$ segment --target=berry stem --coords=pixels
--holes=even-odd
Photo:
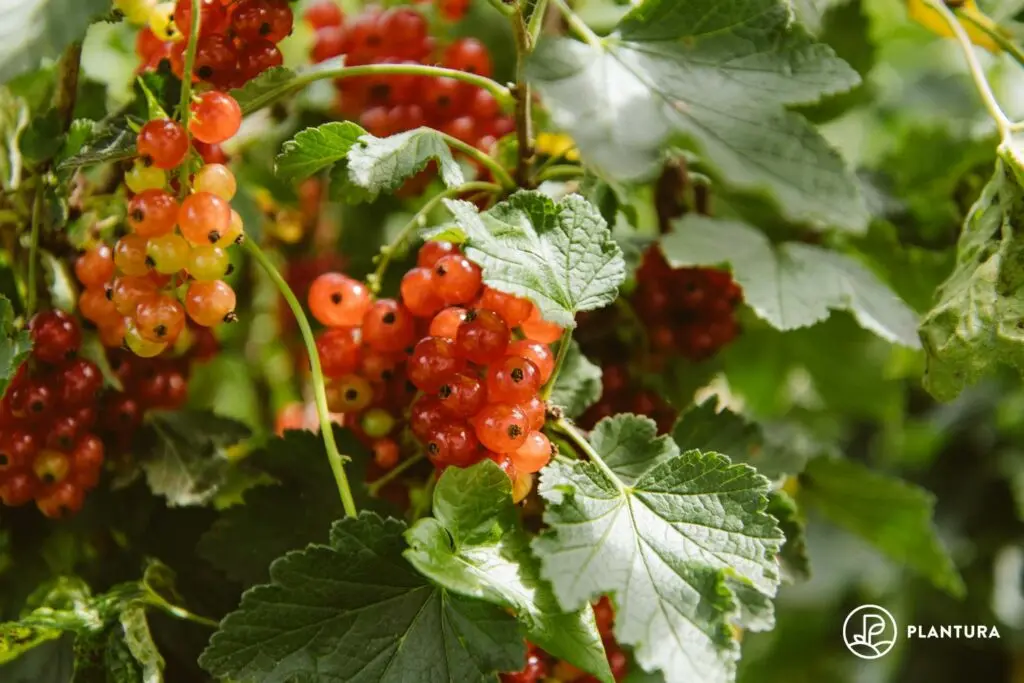
[[[554,427],[563,434],[587,456],[608,478],[620,491],[624,489],[622,482],[619,478],[604,461],[580,430],[565,417],[556,420]]]
[[[585,169],[581,166],[567,165],[554,165],[542,171],[537,174],[537,181],[540,182],[551,180],[566,178],[577,178],[585,175]]]
[[[531,41],[534,46],[537,44],[542,30],[544,26],[546,17],[548,13],[548,0],[538,0],[530,17],[528,24],[528,30]]]
[[[191,111],[192,85],[192,77],[195,61],[197,43],[201,20],[201,0],[191,0],[191,19],[187,45],[184,56],[184,69],[182,81],[181,97],[179,107],[179,114],[181,122],[190,141],[191,137],[189,126]],[[187,170],[183,167],[181,178],[183,186],[187,182],[188,176]]]
[[[44,190],[43,183],[39,183],[36,188],[32,207],[27,280],[27,299],[26,304],[27,314],[29,318],[36,312],[38,283],[37,282],[37,268],[39,244],[42,219]]]
[[[176,618],[205,626],[209,628],[216,629],[220,626],[219,622],[212,619],[195,614],[183,608],[173,604],[168,601],[147,585],[146,587],[147,591],[146,602],[150,605],[159,609]]]
[[[503,107],[508,108],[513,105],[514,99],[510,89],[491,79],[477,74],[443,67],[415,64],[370,64],[354,66],[331,66],[319,65],[298,73],[296,77],[244,103],[242,107],[243,113],[247,114],[267,106],[288,95],[320,80],[382,75],[411,75],[433,77],[446,77],[461,81],[487,90],[496,98]]]
[[[443,132],[435,131],[439,133],[448,145],[462,152],[490,170],[496,179],[504,189],[513,189],[518,185],[512,177],[498,162],[485,153],[469,144]]]
[[[375,294],[379,292],[383,278],[390,263],[395,250],[413,236],[420,229],[424,226],[429,215],[442,200],[465,192],[478,191],[485,191],[494,193],[502,191],[501,186],[486,182],[469,182],[454,188],[451,188],[439,193],[426,202],[423,206],[401,230],[390,245],[381,252],[377,266],[374,272],[368,279],[370,288]]]
[[[353,518],[357,515],[357,511],[345,470],[344,465],[348,458],[341,455],[334,437],[333,426],[329,416],[324,379],[313,333],[307,317],[293,292],[272,262],[253,240],[244,240],[243,244],[269,276],[291,309],[301,332],[309,357],[314,395],[321,432],[330,466],[332,470],[346,515]]]
[[[551,0],[562,14],[568,24],[586,43],[599,50],[603,50],[604,46],[602,40],[569,6],[565,0]]]
[[[367,489],[370,495],[376,497],[382,488],[396,480],[402,474],[425,459],[424,453],[417,453],[399,464],[374,481],[367,484]]]
[[[520,187],[531,187],[531,171],[535,155],[533,134],[531,89],[526,78],[526,62],[535,47],[522,11],[522,5],[517,3],[516,11],[510,16],[516,44],[516,83],[513,93],[516,99],[515,112],[517,147],[516,181]]]
[[[564,334],[560,342],[553,369],[547,383],[542,390],[540,398],[546,401],[550,398],[555,386],[569,349],[571,345],[571,330],[567,329]]]
[[[1002,28],[993,19],[982,12],[975,5],[965,5],[955,10],[955,14],[967,21],[992,39],[1001,49],[1009,54],[1019,64],[1024,66],[1024,50],[1004,35]]]

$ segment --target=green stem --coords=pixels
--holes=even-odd
[[[397,248],[403,244],[414,235],[417,230],[422,228],[431,212],[443,199],[466,192],[477,191],[501,192],[502,188],[498,185],[486,182],[469,182],[454,188],[447,189],[428,200],[424,205],[401,230],[392,243],[382,250],[374,273],[368,278],[370,287],[374,293],[378,293],[386,271]]]
[[[250,239],[242,243],[267,273],[290,307],[300,329],[309,357],[314,395],[322,436],[330,466],[347,516],[355,518],[357,511],[349,483],[344,468],[344,462],[348,460],[340,454],[334,436],[333,426],[329,416],[324,379],[313,333],[308,320],[298,300],[275,266],[254,241]]]
[[[376,497],[381,489],[394,481],[405,472],[425,459],[424,453],[418,453],[413,456],[398,464],[397,466],[374,481],[367,484],[367,489],[370,495]]]
[[[37,279],[37,273],[38,253],[42,220],[44,189],[42,182],[37,187],[35,192],[32,209],[30,239],[28,261],[27,290],[27,300],[26,305],[28,318],[32,316],[36,311],[38,286]]]
[[[451,78],[488,90],[505,109],[513,105],[513,97],[509,88],[489,78],[472,73],[441,67],[416,64],[372,64],[368,65],[327,67],[323,66],[314,67],[299,73],[296,77],[248,102],[242,112],[247,114],[264,107],[291,93],[317,81],[327,79],[339,79],[363,76],[394,75],[409,75]]]
[[[516,100],[515,113],[517,149],[516,183],[522,187],[529,187],[531,183],[531,173],[535,155],[533,135],[531,88],[526,78],[526,62],[534,47],[521,7],[517,6],[516,11],[510,16],[516,44],[516,82],[514,92]]]
[[[218,629],[220,624],[215,620],[195,614],[185,609],[170,603],[161,596],[151,589],[149,589],[148,603],[160,609],[172,616],[176,618],[188,621],[214,629]]]
[[[528,25],[528,31],[532,43],[535,47],[539,39],[543,27],[547,13],[548,4],[548,0],[538,0],[531,15]]]
[[[201,0],[191,0],[191,21],[186,50],[184,56],[184,68],[179,109],[179,115],[186,132],[190,137],[189,122],[191,114],[192,76],[195,60],[197,43],[201,20]]]
[[[432,507],[432,500],[434,489],[435,489],[438,477],[436,473],[431,472],[424,487],[423,495],[416,506],[411,511],[411,522],[414,522],[423,517]]]
[[[593,47],[603,50],[604,48],[602,40],[568,5],[565,0],[551,0],[564,17],[569,26],[587,43]]]
[[[490,170],[496,179],[504,189],[512,189],[516,187],[516,182],[509,174],[498,162],[482,151],[452,136],[442,132],[434,131],[439,133],[448,145],[460,151]]]
[[[572,332],[567,328],[561,339],[554,366],[547,383],[542,390],[540,398],[546,401],[550,398],[571,345]]]
[[[979,11],[976,7],[965,6],[956,10],[956,14],[970,23],[989,37],[1004,51],[1011,55],[1018,64],[1024,66],[1024,50],[1005,35],[1003,33],[1000,26],[989,17]]]
[[[585,168],[575,165],[554,165],[538,173],[537,178],[539,182],[556,179],[565,178],[575,178],[585,176]]]
[[[597,465],[608,478],[622,491],[623,485],[619,478],[604,461],[581,432],[566,418],[560,418],[555,424],[555,428],[563,434],[593,462]]]
[[[931,9],[937,12],[946,23],[960,45],[976,88],[986,108],[997,126],[1001,137],[1004,142],[1010,139],[1013,125],[1000,106],[993,92],[982,67],[975,53],[969,36],[952,11],[948,8],[943,0],[923,0]]]

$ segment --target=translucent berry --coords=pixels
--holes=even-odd
[[[464,320],[468,312],[465,308],[457,307],[448,307],[436,314],[432,320],[428,331],[430,336],[439,337],[455,340],[460,326]]]
[[[149,239],[146,247],[147,263],[159,273],[170,275],[176,273],[186,267],[192,247],[181,235],[171,233]]]
[[[552,343],[561,338],[563,332],[562,328],[553,323],[543,320],[538,309],[534,306],[531,311],[530,315],[526,320],[521,323],[520,328],[527,339],[543,343]]]
[[[103,443],[96,435],[88,434],[78,440],[71,453],[71,462],[72,480],[78,485],[86,489],[91,489],[98,483],[104,462],[104,448]]]
[[[122,347],[124,343],[125,318],[119,314],[116,320],[104,321],[98,330],[100,340],[103,346],[110,349],[114,349]]]
[[[400,451],[398,443],[394,439],[388,438],[382,438],[376,440],[373,445],[374,463],[383,470],[389,470],[394,468],[398,463],[400,456]]]
[[[317,0],[308,6],[303,15],[303,19],[311,26],[315,29],[319,29],[327,27],[340,26],[343,22],[344,17],[341,8],[332,0]]]
[[[241,125],[242,111],[236,100],[228,94],[218,91],[209,91],[198,96],[196,101],[191,105],[192,113],[189,123],[189,128],[193,136],[204,143],[217,144],[228,140],[237,133]]]
[[[219,280],[226,276],[231,270],[230,258],[226,250],[216,246],[207,244],[194,247],[189,254],[187,267],[189,273],[195,280],[204,281]]]
[[[70,481],[66,481],[59,484],[45,494],[36,499],[37,506],[41,513],[49,518],[56,519],[65,517],[77,513],[82,507],[84,503],[84,493],[81,487]]]
[[[124,275],[135,276],[142,276],[148,274],[150,267],[147,262],[147,238],[137,234],[128,234],[118,240],[114,249],[114,261],[118,271]]]
[[[33,344],[32,355],[37,359],[46,363],[57,363],[75,356],[81,344],[81,332],[75,320],[65,312],[58,310],[52,310],[36,314],[29,323],[29,327]]]
[[[173,229],[177,221],[179,208],[176,200],[172,195],[161,189],[149,189],[138,194],[129,202],[127,215],[129,224],[137,235],[147,238],[166,234]]]
[[[228,20],[228,10],[222,0],[202,0],[200,7],[200,35],[204,36],[214,33],[221,33],[227,28]],[[173,14],[175,23],[178,30],[183,36],[188,36],[191,30],[192,12],[192,0],[177,0]]]
[[[128,349],[141,358],[152,358],[158,355],[167,349],[168,345],[166,342],[160,342],[152,341],[143,337],[140,331],[131,319],[127,319],[124,335],[124,344]]]
[[[100,327],[117,321],[120,317],[113,303],[108,297],[104,287],[91,287],[83,290],[79,298],[79,310],[83,317]]]
[[[549,462],[552,456],[552,447],[548,438],[541,431],[530,431],[523,445],[510,455],[517,471],[531,473],[539,471]]]
[[[464,368],[464,361],[458,356],[455,345],[452,341],[444,338],[427,337],[417,343],[407,362],[406,369],[409,380],[420,390],[429,393],[435,392],[452,376]]]
[[[353,373],[359,368],[361,351],[358,333],[355,328],[332,328],[320,334],[316,341],[317,348],[323,374],[328,377],[338,378]]]
[[[409,424],[410,429],[420,440],[424,441],[450,419],[440,400],[434,396],[422,395],[410,407]]]
[[[37,481],[32,474],[25,472],[18,472],[0,481],[0,500],[5,505],[11,507],[17,507],[25,504],[34,499],[39,486]]]
[[[0,433],[0,480],[14,472],[21,471],[28,468],[34,459],[38,450],[38,444],[36,438],[31,431],[18,428],[14,428]]]
[[[242,0],[237,5],[232,17],[232,26],[237,36],[243,40],[267,40],[275,43],[279,42],[292,32],[293,17],[291,9],[285,0]]]
[[[182,39],[182,34],[178,29],[174,18],[175,2],[160,2],[151,9],[148,18],[148,25],[150,29],[156,37],[163,41],[175,41]]]
[[[137,139],[137,152],[144,160],[160,169],[168,170],[178,167],[184,160],[189,150],[189,140],[184,128],[178,123],[169,119],[156,119],[148,122],[140,129]]]
[[[386,382],[394,377],[396,368],[400,362],[404,360],[404,354],[400,355],[395,353],[383,353],[368,349],[363,354],[360,369],[360,373],[370,381],[379,383]]]
[[[435,290],[434,283],[434,273],[432,269],[416,267],[408,271],[402,279],[400,289],[403,303],[415,317],[430,317],[435,315],[444,307],[444,303]]]
[[[178,218],[179,226],[184,237],[194,245],[216,244],[229,229],[231,218],[231,208],[225,200],[209,192],[198,192],[189,196],[182,202]]]
[[[413,342],[415,335],[415,325],[413,316],[402,306],[397,302],[391,299],[382,299],[373,304],[369,309],[363,319],[362,328],[364,341],[374,349],[384,352],[396,352],[408,348]]]
[[[497,403],[520,403],[527,400],[538,392],[541,386],[540,374],[535,365],[530,361],[518,356],[508,356],[489,367],[486,382],[488,400]]]
[[[345,374],[338,377],[337,381],[331,383],[328,392],[328,405],[332,412],[348,414],[358,414],[367,408],[373,400],[373,388],[366,379],[355,374]],[[320,361],[324,361],[323,354]]]
[[[425,443],[425,448],[427,456],[436,467],[443,467],[451,465],[462,467],[467,467],[478,461],[483,455],[479,447],[479,442],[473,430],[467,423],[449,421],[432,434]]]
[[[42,450],[33,461],[32,469],[38,480],[46,487],[63,481],[67,476],[70,470],[70,459],[63,453],[53,450]]]
[[[125,183],[130,190],[134,193],[141,193],[147,190],[156,189],[162,189],[166,184],[167,179],[164,171],[159,168],[136,161],[131,168],[125,175]]]
[[[455,343],[459,354],[470,361],[479,364],[488,364],[503,357],[509,344],[510,332],[503,320],[496,313],[486,310],[480,309],[469,312],[458,329]]]
[[[541,386],[546,383],[554,370],[555,356],[548,345],[526,339],[513,341],[507,348],[507,355],[512,356],[519,356],[532,362],[539,372],[539,378]]]
[[[177,339],[185,325],[185,312],[183,307],[177,299],[163,294],[145,299],[139,303],[135,313],[135,327],[143,338],[149,341],[171,344]]]
[[[462,38],[453,42],[445,51],[442,63],[446,67],[489,77],[492,72],[492,65],[488,50],[480,41],[474,38]]]
[[[155,294],[158,288],[152,280],[145,276],[134,276],[124,275],[115,279],[109,291],[110,298],[119,314],[123,316],[133,316],[136,308],[142,299]]]
[[[240,78],[250,80],[267,70],[283,64],[283,55],[274,43],[266,40],[253,40],[243,44],[242,48],[238,56],[241,69]]]
[[[420,247],[417,257],[417,266],[424,268],[433,268],[440,259],[446,256],[459,253],[458,246],[450,242],[437,240],[439,241],[429,241],[425,243]]]
[[[497,313],[506,323],[510,329],[517,327],[528,318],[533,308],[533,304],[528,300],[503,292],[485,286],[477,306]]]
[[[237,190],[236,178],[229,168],[222,164],[206,164],[193,176],[193,189],[198,192],[208,192],[218,196],[226,201],[230,201],[234,196]]]
[[[200,326],[211,327],[223,322],[232,322],[235,317],[236,298],[234,290],[222,280],[194,282],[190,285],[185,298],[185,306],[188,316]]]
[[[481,286],[481,273],[479,268],[463,255],[452,254],[443,257],[436,262],[433,268],[435,276],[435,289],[440,298],[448,305],[469,303],[476,298]]]
[[[456,373],[448,378],[437,390],[437,396],[445,410],[452,416],[466,419],[481,411],[488,399],[484,382],[474,376],[463,373]]]
[[[486,406],[472,418],[477,437],[486,448],[497,453],[513,453],[524,443],[529,432],[527,416],[521,407],[509,404],[491,403]]]
[[[515,467],[511,459],[508,454],[488,453],[488,458],[493,462],[508,476],[510,480],[514,480],[516,475]],[[505,683],[504,678],[501,683]]]
[[[232,245],[241,243],[244,227],[243,220],[240,214],[232,208],[230,215],[230,219],[227,231],[221,237],[215,244],[220,247],[226,248]]]
[[[198,80],[208,82],[219,88],[229,87],[236,82],[238,71],[238,51],[229,37],[222,35],[205,35],[198,39],[193,67],[193,81]],[[184,79],[184,50],[179,63],[175,56],[175,50],[172,48],[172,67],[175,73],[179,78]]]
[[[94,404],[103,386],[103,378],[96,364],[88,360],[78,358],[68,361],[59,368],[59,374],[54,386],[58,388],[60,393],[60,402],[64,411]]]
[[[75,262],[75,271],[77,279],[85,287],[101,287],[113,278],[115,271],[115,266],[112,251],[108,245],[101,244],[82,253]]]
[[[373,408],[365,412],[362,417],[360,422],[363,432],[368,436],[372,438],[378,438],[386,436],[395,428],[396,421],[393,415],[389,412],[381,408]]]
[[[364,284],[340,273],[325,273],[316,278],[311,285],[308,296],[308,302],[312,313],[319,322],[330,327],[355,326],[360,325],[372,305],[372,296]]]

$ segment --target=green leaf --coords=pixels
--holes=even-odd
[[[102,163],[120,161],[131,159],[136,156],[135,146],[137,135],[128,125],[127,120],[101,128],[97,126],[88,138],[74,154],[59,162],[57,168],[61,171],[69,171]]]
[[[27,330],[17,330],[14,325],[14,313],[12,303],[5,297],[0,294],[0,397],[4,394],[10,382],[22,364],[27,360],[31,350],[31,337]]]
[[[732,681],[739,647],[731,636],[730,623],[756,627],[765,623],[765,607],[780,583],[776,559],[783,537],[774,520],[765,512],[769,482],[746,465],[733,465],[722,455],[693,450],[682,454],[668,436],[657,437],[653,420],[633,415],[621,415],[599,422],[591,436],[591,446],[605,463],[555,460],[541,474],[540,495],[549,503],[543,518],[549,528],[532,545],[542,561],[542,575],[550,581],[562,608],[575,609],[605,592],[613,594],[617,607],[615,631],[618,642],[634,646],[637,661],[646,670],[662,670],[668,683]],[[744,612],[758,618],[745,621]]]
[[[935,499],[930,493],[907,482],[875,472],[860,464],[841,458],[816,458],[811,461],[801,479],[800,501],[814,507],[832,522],[862,537],[890,557],[927,578],[938,588],[958,597],[964,595],[965,585],[949,555],[942,545],[932,522]]]
[[[6,87],[0,85],[0,188],[7,190],[16,190],[20,184],[23,164],[19,140],[30,122],[30,114],[28,106],[24,99],[15,95]]]
[[[366,191],[372,200],[382,192],[391,193],[401,187],[406,180],[424,169],[431,160],[436,160],[441,178],[445,185],[450,188],[465,184],[465,178],[461,169],[453,157],[443,136],[433,129],[423,127],[383,138],[379,138],[368,133],[359,138],[358,144],[354,145],[348,153],[348,176],[350,183]]]
[[[141,683],[162,683],[163,675],[164,661],[153,640],[149,628],[144,608],[136,605],[126,609],[121,613],[118,624],[115,628],[116,637],[115,642],[125,644],[129,654],[134,661],[141,669],[140,675],[137,680]]]
[[[1024,242],[1017,227],[1024,212],[1024,192],[1000,160],[993,176],[968,215],[957,246],[957,262],[953,272],[937,291],[935,306],[925,315],[921,325],[921,336],[927,355],[924,383],[929,392],[943,400],[949,400],[990,372],[1000,362],[1011,364],[1024,373],[1024,303],[1018,291],[1024,281]]]
[[[498,290],[529,298],[537,305],[545,319],[566,327],[574,326],[576,313],[603,307],[613,302],[625,277],[625,266],[621,250],[612,238],[609,228],[595,207],[578,195],[570,195],[557,202],[539,192],[523,190],[484,213],[478,213],[473,205],[464,201],[444,200],[454,217],[460,232],[449,230],[465,238],[467,255],[482,268],[485,283]]]
[[[777,490],[770,493],[767,511],[778,520],[780,528],[785,536],[785,541],[779,557],[784,578],[791,581],[802,581],[810,578],[810,563],[807,550],[805,533],[806,523],[795,500],[785,491]]]
[[[45,643],[59,638],[62,634],[61,629],[39,626],[28,626],[17,623],[5,623],[0,625],[0,665],[5,664],[19,657],[34,648]]]
[[[276,484],[258,486],[245,492],[243,504],[228,508],[200,540],[198,553],[231,578],[248,585],[268,581],[270,563],[290,550],[300,549],[311,543],[326,543],[331,523],[345,515],[320,435],[307,431],[287,431],[283,438],[270,439],[264,449],[247,457],[245,463],[272,478]],[[370,459],[366,449],[349,430],[335,429],[335,436],[341,450],[354,460],[345,465],[351,481],[363,481],[362,464]],[[358,487],[354,493],[361,510],[370,503]]]
[[[326,73],[338,69],[344,62],[340,59],[331,59],[302,69],[294,70],[284,67],[274,67],[263,72],[255,78],[250,80],[241,88],[232,90],[231,94],[239,104],[244,114],[249,114],[272,104],[297,92],[314,81],[324,78]]]
[[[199,663],[215,676],[259,683],[324,680],[350,681],[354,683],[479,683],[494,681],[496,672],[521,668],[525,650],[514,619],[499,609],[478,600],[460,596],[428,583],[402,559],[404,523],[363,512],[356,518],[346,518],[334,523],[329,545],[313,545],[280,558],[271,567],[272,583],[252,588],[244,594],[239,609],[225,617]]]
[[[675,266],[708,266],[728,264],[736,281],[743,289],[744,299],[758,316],[780,330],[790,330],[813,325],[828,318],[832,310],[848,310],[860,325],[888,341],[912,348],[920,348],[916,314],[867,268],[847,256],[818,246],[795,242],[774,245],[757,229],[740,222],[691,215],[676,223],[675,230],[664,238],[661,245],[668,260]]]
[[[24,133],[21,143],[21,151],[25,158],[33,165],[49,159],[57,153],[63,144],[63,133],[60,120],[55,109],[51,109],[45,113],[34,116]]]
[[[165,497],[170,506],[202,505],[210,502],[232,464],[223,450],[249,437],[251,432],[244,424],[206,411],[181,411],[155,413],[149,417],[142,466],[151,490],[157,495]]]
[[[728,188],[770,197],[788,219],[818,227],[834,227],[858,233],[866,227],[868,215],[853,175],[838,154],[803,117],[786,110],[786,106],[816,103],[820,97],[850,90],[860,78],[825,45],[815,43],[779,0],[752,0],[724,5],[718,0],[646,0],[624,18],[613,35],[592,46],[563,37],[543,39],[528,63],[528,78],[536,85],[556,125],[572,135],[585,162],[615,180],[645,179],[654,173],[670,141],[680,140],[699,154],[704,165]]]
[[[566,353],[561,370],[553,388],[550,400],[553,404],[560,406],[567,417],[575,418],[582,414],[602,397],[602,369],[593,363],[583,354],[575,340],[569,339],[570,347]]]
[[[578,610],[566,612],[560,608],[548,583],[540,577],[540,564],[529,549],[529,537],[522,527],[512,497],[512,487],[508,476],[492,462],[486,461],[467,469],[448,468],[438,481],[433,497],[434,518],[422,519],[405,533],[410,547],[403,555],[422,574],[448,590],[514,610],[526,631],[527,639],[551,654],[611,683],[612,676],[590,604]]]
[[[0,679],[6,683],[66,683],[72,678],[74,667],[74,656],[72,650],[72,636],[63,636],[43,641],[11,661],[6,661],[0,654]],[[0,634],[0,643],[4,641]]]
[[[21,73],[37,68],[44,58],[57,58],[68,45],[83,38],[88,27],[92,20],[110,10],[110,0],[20,0],[5,6],[0,17],[0,82],[7,82]]]
[[[283,143],[282,148],[275,161],[275,171],[280,178],[291,181],[304,179],[338,162],[345,160],[350,150],[366,131],[353,122],[332,122],[302,130],[290,140]]]

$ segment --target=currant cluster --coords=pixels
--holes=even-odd
[[[283,59],[277,44],[293,31],[293,12],[286,0],[202,0],[200,27],[191,79],[195,82],[207,83],[219,89],[238,88],[268,69],[283,64]],[[158,2],[154,0],[118,0],[116,4],[130,21],[144,26],[137,36],[136,51],[141,61],[140,70],[154,70],[166,59],[178,78],[184,79],[186,40],[191,28],[192,0],[178,0],[174,2]]]
[[[602,419],[621,413],[632,413],[649,417],[657,423],[659,433],[664,434],[670,432],[677,417],[677,411],[655,391],[642,385],[627,366],[618,361],[609,360],[602,364],[602,392],[600,400],[589,408],[578,420],[579,424],[586,429],[590,429]]]
[[[488,91],[451,78],[402,75],[381,75],[338,79],[339,111],[343,116],[357,121],[372,134],[382,137],[427,125],[484,151],[490,151],[496,140],[514,129],[514,118],[502,113],[498,102]],[[421,13],[409,7],[397,7],[386,11],[374,6],[346,21],[337,5],[329,0],[320,0],[305,13],[305,20],[318,31],[312,57],[316,63],[345,54],[347,65],[387,64],[439,64],[449,68],[490,77],[493,70],[487,47],[474,38],[460,38],[439,51],[428,31],[428,22]],[[445,3],[445,14],[461,15],[467,2]]]
[[[554,356],[548,344],[560,338],[561,328],[545,321],[531,302],[483,286],[479,268],[449,242],[431,241],[419,250],[416,266],[403,276],[400,299],[374,299],[364,285],[337,272],[320,275],[309,290],[310,312],[328,328],[316,341],[324,375],[332,380],[328,389],[330,410],[354,417],[348,423],[357,432],[378,440],[393,432],[399,421],[393,416],[408,411],[408,426],[436,467],[471,465],[486,457],[494,459],[520,487],[529,487],[529,474],[540,470],[550,459],[552,446],[542,431],[546,406],[537,394],[554,369]],[[388,459],[375,452],[378,465],[397,462],[398,449],[388,444]],[[513,330],[518,329],[520,338],[513,339]]]
[[[631,298],[634,309],[645,324],[650,345],[655,352],[679,354],[693,361],[705,360],[735,338],[739,330],[735,317],[735,309],[742,299],[742,291],[726,271],[704,268],[672,268],[656,245],[645,252],[636,276],[637,286]]]
[[[227,249],[243,237],[243,220],[228,204],[237,189],[234,175],[224,164],[205,164],[191,177],[191,191],[180,201],[168,189],[167,171],[187,163],[191,140],[182,125],[168,118],[148,121],[138,133],[137,147],[140,157],[125,175],[125,184],[133,194],[126,209],[130,232],[119,239],[112,249],[102,242],[88,249],[75,264],[76,275],[84,287],[79,303],[82,315],[98,327],[104,344],[112,347],[124,344],[140,357],[156,357],[174,343],[186,325],[186,317],[199,326],[210,327],[235,319],[235,293],[223,279],[232,269]],[[215,144],[230,138],[240,127],[241,111],[234,99],[218,90],[197,95],[188,128],[194,138]],[[176,183],[186,180],[183,170]]]
[[[86,492],[98,484],[104,462],[104,444],[96,432],[97,420],[106,417],[96,409],[104,379],[95,363],[76,357],[83,337],[76,319],[61,311],[55,310],[36,314],[29,325],[33,346],[30,360],[18,370],[0,404],[0,501],[7,506],[21,506],[33,500],[44,515],[55,518],[81,509]]]

